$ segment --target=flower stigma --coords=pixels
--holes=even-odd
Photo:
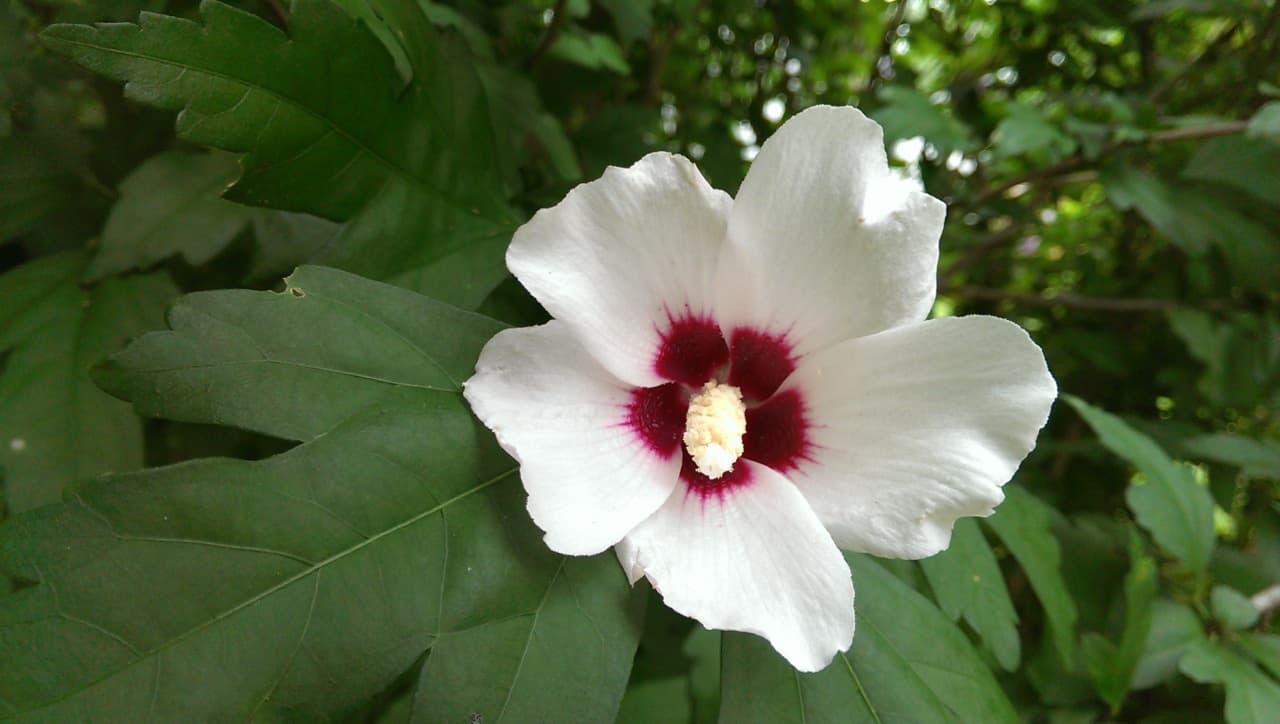
[[[740,388],[711,380],[705,383],[701,391],[692,397],[687,413],[683,442],[698,471],[711,479],[718,479],[731,470],[744,451],[743,440],[746,430],[746,409]]]

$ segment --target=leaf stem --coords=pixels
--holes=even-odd
[[[554,44],[560,33],[566,14],[567,0],[558,0],[552,10],[553,15],[548,26],[539,43],[531,53],[526,62],[527,68],[532,69]]]

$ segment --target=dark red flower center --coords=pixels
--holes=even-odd
[[[749,466],[737,465],[718,479],[712,479],[700,472],[682,443],[690,400],[707,381],[723,382],[741,389],[747,408],[742,457],[784,473],[797,468],[809,455],[808,423],[804,398],[797,389],[776,392],[796,367],[797,359],[785,335],[748,327],[733,328],[726,339],[717,323],[708,317],[687,315],[669,320],[653,362],[654,371],[668,382],[657,387],[633,389],[625,422],[653,452],[664,457],[682,455],[681,477],[690,490],[704,496],[719,496],[736,487],[749,483]]]

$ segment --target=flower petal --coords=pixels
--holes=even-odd
[[[744,460],[738,464],[749,466],[747,482],[717,495],[699,495],[695,488],[678,489],[660,510],[629,534],[617,548],[619,560],[633,581],[646,574],[671,609],[695,619],[708,628],[750,632],[767,638],[776,650],[801,671],[817,671],[829,664],[836,652],[848,649],[854,633],[854,593],[848,565],[811,509],[792,484],[769,468]]]
[[[725,329],[736,323],[772,330],[785,330],[800,356],[846,339],[925,319],[935,297],[938,244],[945,216],[945,206],[888,169],[881,127],[852,107],[816,106],[793,117],[763,145],[737,195],[729,222],[729,240],[718,286]]]
[[[477,416],[495,433],[501,445],[520,463],[520,475],[529,497],[528,508],[535,523],[545,532],[548,547],[565,555],[597,554],[615,543],[662,505],[677,484],[681,456],[657,454],[625,421],[631,398],[629,388],[616,380],[593,359],[564,324],[553,320],[544,326],[504,330],[494,337],[481,352],[475,375],[465,385],[465,396]]]
[[[1004,319],[982,316],[937,319],[842,343],[804,360],[782,389],[798,388],[806,401],[812,442],[808,460],[788,475],[808,500],[841,548],[890,557],[922,559],[948,546],[953,525],[960,516],[987,516],[1004,497],[1001,489],[1033,446],[1057,392],[1041,351],[1020,327]]]
[[[619,378],[635,386],[650,387],[663,381],[653,368],[661,334],[672,318],[700,317],[713,311],[715,270],[722,248],[731,198],[710,187],[690,160],[667,153],[653,153],[626,169],[611,167],[598,180],[575,187],[557,206],[540,211],[515,233],[507,255],[509,269],[555,318],[563,320],[603,365]]]

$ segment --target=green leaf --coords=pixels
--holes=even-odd
[[[1272,229],[1267,223],[1250,218],[1246,213],[1252,201],[1237,203],[1226,194],[1212,193],[1198,187],[1181,191],[1177,196],[1180,211],[1179,218],[1185,227],[1202,229],[1210,241],[1220,249],[1233,283],[1249,289],[1270,290],[1280,283],[1280,245]]]
[[[1268,398],[1280,377],[1280,318],[1242,313],[1216,317],[1194,309],[1185,308],[1169,311],[1168,316],[1172,329],[1186,344],[1190,353],[1207,367],[1197,386],[1205,396],[1219,404],[1244,408],[1257,404],[1259,400]]]
[[[1247,596],[1227,586],[1221,585],[1215,585],[1212,590],[1210,600],[1212,613],[1215,619],[1224,626],[1230,629],[1239,630],[1247,628],[1255,624],[1259,617],[1259,612]]]
[[[1055,647],[1065,662],[1075,662],[1075,630],[1078,614],[1075,603],[1068,590],[1060,568],[1061,554],[1058,542],[1051,532],[1048,508],[1032,495],[1017,487],[1006,487],[1006,499],[986,522],[1006,546],[1025,572],[1033,590],[1043,606]]]
[[[472,53],[481,59],[493,59],[493,51],[491,42],[486,31],[461,13],[446,5],[428,0],[418,0],[418,4],[429,21],[438,27],[454,29],[464,38]]]
[[[968,150],[974,146],[973,135],[968,127],[945,112],[943,108],[930,102],[928,97],[910,87],[900,86],[884,86],[878,93],[878,97],[886,105],[870,113],[871,117],[883,126],[886,143],[891,146],[897,140],[922,136],[944,156],[954,150]]]
[[[30,584],[0,601],[0,657],[16,675],[0,677],[0,697],[14,713],[65,721],[88,713],[108,719],[329,719],[385,689],[437,642],[428,666],[451,685],[418,691],[433,712],[475,712],[487,721],[536,719],[551,701],[576,700],[585,721],[608,720],[618,708],[638,634],[636,600],[611,555],[568,561],[546,549],[527,515],[513,464],[470,414],[458,391],[480,345],[499,325],[402,290],[332,270],[304,267],[282,293],[231,290],[190,295],[175,306],[171,319],[179,330],[147,336],[113,361],[108,375],[130,391],[174,361],[205,359],[216,374],[201,388],[175,387],[203,400],[183,403],[194,421],[236,423],[275,434],[293,433],[305,443],[262,462],[210,459],[116,477],[78,487],[66,503],[19,516],[0,529],[0,568]],[[277,337],[283,340],[246,363],[217,356],[224,345],[252,346]],[[505,683],[485,676],[486,696],[460,683],[480,661],[489,672],[511,672]],[[243,394],[257,400],[251,415],[227,406]],[[294,404],[276,405],[290,393],[300,397]],[[306,421],[314,410],[325,424]]]
[[[283,293],[228,290],[190,294],[177,301],[167,316],[172,330],[148,334],[101,365],[94,376],[104,389],[133,402],[140,415],[193,422],[214,422],[299,441],[316,438],[366,407],[412,395],[456,391],[472,371],[482,345],[500,328],[494,322],[424,298],[412,292],[378,284],[336,270],[304,266],[287,279]]]
[[[84,207],[93,210],[105,205],[100,198],[88,198],[84,178],[85,156],[88,150],[80,137],[66,133],[21,133],[0,138],[0,244],[22,235],[37,231],[59,215],[70,214],[99,218],[94,214],[85,214]]]
[[[724,637],[721,722],[792,721],[893,722],[898,721],[958,722],[1015,722],[1016,714],[986,665],[982,662],[963,633],[926,599],[866,557],[848,554],[857,590],[857,629],[850,652],[839,654],[829,668],[809,675],[796,672],[761,639],[746,634],[726,633]]]
[[[1255,404],[1275,382],[1280,368],[1280,321],[1240,313],[1221,319],[1197,309],[1183,308],[1167,312],[1171,328],[1183,341],[1191,355],[1204,364],[1206,369],[1197,386],[1206,397],[1222,405],[1246,407]]]
[[[550,54],[562,60],[591,69],[600,70],[609,70],[623,76],[630,74],[630,68],[626,62],[622,50],[614,39],[604,34],[585,32],[575,29],[561,33],[550,50]]]
[[[1243,9],[1239,0],[1151,0],[1136,8],[1129,16],[1135,20],[1145,20],[1165,17],[1179,10],[1194,14],[1227,14],[1239,11]]]
[[[101,237],[100,247],[86,273],[86,279],[93,280],[128,270],[144,268],[178,253],[191,265],[200,265],[217,255],[245,228],[256,213],[253,209],[224,200],[220,195],[238,174],[238,163],[233,155],[218,153],[206,154],[171,151],[150,158],[120,184],[120,198],[109,215]]]
[[[212,0],[201,2],[199,22],[144,12],[138,24],[54,25],[41,34],[46,44],[100,73],[125,82],[128,97],[178,114],[178,134],[189,141],[244,154],[241,177],[226,191],[228,200],[312,214],[351,224],[326,247],[322,262],[383,280],[420,269],[475,243],[509,237],[516,215],[506,206],[483,89],[468,63],[456,61],[465,49],[436,37],[420,8],[408,0],[385,0],[376,7],[405,41],[406,57],[413,67],[415,81],[406,89],[384,47],[368,29],[326,0],[296,0],[287,35],[258,17]]]
[[[1007,106],[1008,116],[1001,120],[992,134],[992,142],[998,155],[1007,157],[1042,152],[1049,160],[1057,160],[1075,150],[1077,143],[1055,125],[1046,120],[1039,110],[1023,103],[1011,102]]]
[[[683,651],[692,661],[689,677],[689,687],[694,713],[692,720],[695,724],[708,724],[717,720],[720,707],[721,689],[721,650],[722,632],[709,630],[700,626],[694,626],[683,646]]]
[[[1148,638],[1152,616],[1152,603],[1155,598],[1157,587],[1155,562],[1143,553],[1142,546],[1135,531],[1130,547],[1130,569],[1125,579],[1125,620],[1118,645],[1098,634],[1086,634],[1082,640],[1082,656],[1084,664],[1101,698],[1110,705],[1113,714],[1119,711],[1129,690]]]
[[[1250,438],[1242,435],[1224,432],[1195,437],[1185,441],[1184,446],[1188,452],[1195,456],[1239,467],[1244,475],[1249,477],[1280,480],[1280,441]]]
[[[1135,209],[1162,235],[1192,256],[1204,255],[1211,246],[1219,247],[1234,282],[1253,289],[1271,289],[1280,279],[1280,248],[1268,225],[1249,217],[1249,204],[1239,204],[1233,195],[1202,184],[1170,183],[1152,174],[1123,165],[1104,174],[1108,196],[1121,209]]]
[[[948,550],[921,561],[922,568],[940,608],[953,622],[962,618],[978,633],[1004,669],[1012,671],[1018,667],[1021,651],[1017,628],[1018,619],[994,554],[974,519],[961,519],[956,523]]]
[[[396,31],[380,12],[378,7],[381,3],[376,0],[332,0],[334,4],[340,7],[349,15],[360,20],[381,43],[384,48],[391,56],[397,73],[404,85],[411,83],[414,76],[414,71],[405,48],[397,36]]]
[[[1206,638],[1198,616],[1187,606],[1165,598],[1158,598],[1152,602],[1150,627],[1140,660],[1134,673],[1131,688],[1137,690],[1149,688],[1167,680],[1177,672],[1178,663],[1186,649],[1197,642]]]
[[[501,156],[508,160],[506,174],[516,180],[510,182],[513,187],[518,185],[521,161],[528,152],[530,138],[535,139],[545,153],[556,174],[566,181],[576,181],[582,179],[582,171],[574,148],[558,119],[545,110],[534,85],[524,76],[510,69],[496,65],[483,65],[477,69],[493,107],[507,109],[505,113],[495,115],[494,120],[499,143],[506,143]]]
[[[1236,638],[1233,642],[1236,647],[1245,653],[1273,676],[1280,680],[1280,635],[1255,633],[1247,633]]]
[[[1251,138],[1265,139],[1274,142],[1280,142],[1280,101],[1272,101],[1263,105],[1250,120],[1247,127],[1246,135]]]
[[[1136,209],[1154,228],[1187,253],[1197,257],[1206,253],[1213,238],[1215,230],[1209,223],[1188,212],[1185,203],[1196,195],[1188,190],[1169,185],[1159,178],[1147,172],[1125,166],[1113,173],[1106,174],[1104,178],[1108,195],[1112,202],[1121,209]]]
[[[624,46],[649,36],[653,25],[653,0],[600,0],[600,5],[612,15],[619,36]]]
[[[312,257],[316,252],[334,239],[341,229],[340,225],[313,215],[289,212],[274,211],[256,213],[251,221],[256,242],[255,251],[248,275],[249,279],[275,281]]]
[[[70,253],[36,260],[0,276],[0,397],[0,465],[6,502],[11,511],[20,512],[58,500],[64,484],[104,472],[137,469],[144,461],[141,423],[126,404],[113,399],[93,386],[88,368],[144,330],[161,325],[164,306],[176,291],[164,275],[149,275],[107,280],[88,289],[77,283],[86,263],[83,255]]]
[[[682,678],[647,679],[629,688],[623,702],[615,724],[651,724],[655,722],[690,722],[693,713],[689,696],[687,679]]]
[[[1190,161],[1183,173],[1188,178],[1217,182],[1245,192],[1257,199],[1275,206],[1280,206],[1280,185],[1274,183],[1274,169],[1280,166],[1280,145],[1263,140],[1242,135],[1235,135],[1211,139],[1202,144]]]
[[[601,721],[611,719],[619,708],[619,693],[625,689],[642,623],[645,589],[629,587],[611,552],[590,558],[564,557],[532,613],[471,626],[438,636],[421,674],[422,680],[415,695],[412,722],[457,722],[480,716],[486,721]]]
[[[1098,435],[1104,446],[1136,467],[1146,478],[1146,482],[1130,484],[1125,497],[1138,521],[1162,547],[1185,562],[1196,572],[1202,572],[1209,559],[1214,545],[1213,502],[1208,490],[1194,482],[1189,470],[1170,459],[1158,445],[1117,417],[1072,396],[1064,396]]]
[[[1266,724],[1274,721],[1276,712],[1280,710],[1280,684],[1264,675],[1251,663],[1229,650],[1209,641],[1203,641],[1192,646],[1181,660],[1179,667],[1182,672],[1197,682],[1222,684],[1226,689],[1225,720],[1230,724]]]

